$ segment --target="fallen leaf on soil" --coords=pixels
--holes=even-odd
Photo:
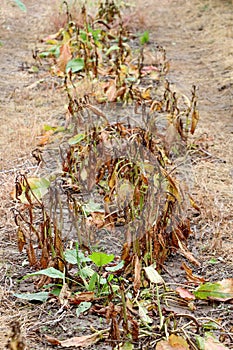
[[[178,244],[181,252],[184,257],[186,258],[192,263],[197,266],[200,266],[201,265],[199,261],[194,257],[182,243],[178,238]]]
[[[79,303],[84,302],[93,301],[95,297],[95,293],[91,291],[89,292],[84,292],[77,294],[76,294],[71,298],[70,299],[70,303],[73,304],[81,304]]]
[[[55,345],[59,345],[63,347],[82,347],[84,348],[94,344],[100,340],[104,337],[103,334],[108,330],[104,330],[91,335],[82,336],[78,337],[73,337],[69,339],[61,341],[56,338],[55,338],[45,335],[47,341],[52,344]]]
[[[185,270],[186,273],[186,277],[188,281],[193,282],[197,284],[199,284],[205,282],[205,279],[202,277],[198,277],[200,276],[193,275],[192,270],[192,269],[183,262],[182,265],[182,269]]]
[[[199,286],[194,293],[195,297],[199,299],[207,299],[221,301],[230,301],[233,297],[233,278],[228,278],[230,279],[224,279],[224,280],[213,283],[208,282]]]
[[[226,347],[217,340],[216,338],[212,337],[212,335],[208,335],[203,338],[199,336],[197,338],[197,342],[200,349],[207,350],[228,350],[228,348]]]
[[[177,287],[179,288],[176,288],[176,292],[179,294],[182,299],[189,300],[195,300],[195,296],[192,293],[185,289],[181,287]]]
[[[54,131],[52,130],[47,130],[40,138],[38,144],[38,146],[43,146],[47,144],[48,143],[49,143],[51,137],[54,133]]]
[[[170,335],[168,339],[169,340],[163,340],[158,342],[156,346],[156,350],[188,350],[190,349],[188,344],[185,339],[184,340],[181,336],[171,335]]]

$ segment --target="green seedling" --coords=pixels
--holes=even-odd
[[[141,45],[145,45],[145,44],[149,43],[149,33],[150,32],[146,31],[139,37],[140,43]]]

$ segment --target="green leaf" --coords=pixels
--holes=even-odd
[[[88,289],[88,291],[94,291],[95,289],[96,283],[99,277],[99,275],[95,272],[92,276],[89,282]]]
[[[32,276],[43,275],[47,276],[51,278],[58,279],[63,279],[64,277],[64,273],[52,267],[38,271],[34,273],[28,274],[21,279],[23,280]]]
[[[199,350],[205,350],[205,343],[204,338],[203,338],[200,336],[196,336],[196,342]]]
[[[64,132],[66,130],[64,126],[61,126],[55,127],[45,124],[43,127],[44,131],[49,131],[51,130],[55,133]]]
[[[83,205],[83,209],[86,215],[88,215],[92,212],[99,212],[104,213],[105,211],[103,207],[102,208],[102,204],[94,202],[95,201],[91,200],[89,202]]]
[[[68,140],[69,145],[73,145],[77,144],[82,141],[85,137],[85,135],[80,133],[81,134],[78,134]]]
[[[216,258],[212,258],[207,262],[210,264],[216,264],[220,262],[216,259]]]
[[[29,190],[28,194],[33,202],[35,200],[34,195],[37,199],[41,199],[48,191],[49,185],[50,187],[50,182],[48,179],[44,178],[35,178],[31,177],[33,178],[27,178],[27,181],[30,187],[30,192]],[[28,201],[25,195],[26,187],[28,186],[21,184],[22,188],[22,193],[19,197],[22,203],[28,203]]]
[[[149,42],[149,33],[150,32],[146,31],[140,36],[140,44],[143,45]]]
[[[83,254],[84,253],[80,251],[78,252],[78,256],[77,258],[77,253],[76,249],[71,250],[67,249],[64,254],[65,260],[69,263],[74,265],[77,264],[77,259],[78,257],[78,262],[81,263],[86,262],[90,262],[91,260]]]
[[[14,294],[15,297],[23,299],[29,301],[38,301],[43,302],[47,301],[49,294],[49,292],[39,292],[37,293],[27,293],[17,294],[19,293]]]
[[[128,342],[128,341],[124,343],[120,348],[120,350],[133,350],[134,349],[134,345],[130,342]]]
[[[92,305],[92,303],[90,302],[81,302],[78,307],[77,306],[76,313],[77,317],[81,316],[79,315],[81,314],[88,310],[89,310]]]
[[[211,321],[204,323],[202,326],[203,329],[206,330],[214,330],[219,329],[218,323],[217,325],[215,322]]]
[[[27,9],[25,5],[22,1],[18,0],[14,0],[14,1],[16,4],[22,11],[27,12]]]
[[[77,59],[73,59],[68,62],[66,66],[66,73],[70,70],[73,72],[71,73],[75,73],[82,70],[84,67],[84,60],[81,58],[75,58]]]
[[[93,252],[89,257],[95,264],[96,266],[101,267],[108,264],[109,263],[114,260],[114,255],[112,254],[109,255],[101,252]]]

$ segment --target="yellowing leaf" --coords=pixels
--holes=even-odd
[[[45,131],[45,132],[40,138],[38,144],[38,146],[43,146],[48,143],[49,143],[49,141],[54,132],[51,128],[50,130]]]
[[[164,281],[162,277],[160,275],[156,270],[154,267],[154,265],[150,265],[150,266],[144,268],[146,275],[150,282],[155,283],[164,283]]]
[[[145,89],[141,94],[142,98],[145,100],[151,100],[152,96],[151,98],[151,87],[149,87]]]
[[[208,282],[199,286],[194,293],[195,297],[201,299],[208,299],[222,301],[228,301],[232,299],[233,299],[233,278],[228,278],[230,279],[224,279],[224,280],[213,283]]]
[[[22,194],[18,197],[22,203],[28,203],[28,199],[26,197],[26,192],[27,190],[27,194],[33,202],[35,202],[37,197],[37,199],[41,199],[48,191],[49,185],[50,187],[50,182],[48,179],[44,178],[35,178],[31,177],[33,178],[27,178],[28,186],[29,184],[29,189],[26,187],[28,187],[26,183],[25,182],[21,184],[22,188]]]

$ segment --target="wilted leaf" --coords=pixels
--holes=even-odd
[[[195,109],[192,114],[191,125],[190,133],[193,134],[194,134],[199,118],[199,112]]]
[[[134,291],[137,293],[140,288],[141,284],[141,266],[140,261],[138,256],[136,255],[135,259],[134,274],[134,281],[133,283]]]
[[[86,302],[94,300],[95,296],[95,293],[93,291],[89,291],[87,292],[83,292],[76,294],[72,297],[70,299],[70,303],[73,304],[80,304],[82,302]]]
[[[46,337],[46,340],[52,344],[55,345],[59,345],[63,347],[75,347],[73,348],[83,347],[83,348],[87,347],[96,343],[103,338],[103,333],[104,335],[105,331],[101,331],[90,335],[82,336],[78,337],[74,337],[66,340],[61,341],[56,338]]]
[[[112,254],[108,254],[110,255],[100,252],[93,252],[89,257],[95,264],[96,266],[101,267],[108,264],[109,263],[114,260],[114,255]]]
[[[117,93],[117,89],[115,80],[111,80],[108,84],[108,86],[105,93],[107,97],[109,102],[114,102],[116,99]]]
[[[19,252],[22,252],[24,246],[26,242],[25,236],[23,232],[20,228],[19,226],[17,233],[17,240]]]
[[[38,144],[38,146],[43,146],[48,143],[50,139],[54,132],[51,128],[50,130],[45,131],[43,135],[40,138]]]
[[[199,299],[208,299],[220,301],[227,301],[233,299],[233,278],[228,278],[230,279],[225,279],[221,281],[213,283],[208,282],[199,286],[194,293],[195,297]]]
[[[27,178],[27,181],[30,187],[30,191],[29,189],[28,194],[29,195],[32,201],[34,201],[35,200],[34,195],[37,199],[41,199],[48,191],[49,185],[50,187],[50,182],[48,179],[44,178],[35,178],[31,177],[33,178]],[[26,189],[26,185],[22,184],[21,185],[23,193],[18,197],[20,199],[22,203],[28,203],[28,201],[25,195]]]
[[[17,294],[19,293],[14,294],[15,297],[23,299],[29,301],[38,301],[43,302],[47,301],[49,294],[49,292],[39,292],[37,293],[25,293]]]
[[[94,225],[98,228],[102,228],[105,224],[105,213],[93,212],[91,213],[92,219],[92,221]]]
[[[67,283],[64,283],[59,294],[59,300],[61,304],[63,307],[67,307],[69,303],[69,298],[71,295],[71,290],[70,292],[69,287]]]
[[[190,348],[188,344],[185,339],[180,336],[178,336],[173,334],[169,336],[168,340],[163,340],[158,342],[156,346],[156,350],[189,350]]]
[[[37,262],[35,250],[33,246],[32,242],[30,242],[28,247],[27,248],[27,253],[29,262],[31,266],[35,266]]]
[[[195,296],[192,293],[185,289],[181,287],[177,287],[179,288],[176,288],[176,292],[180,295],[180,297],[186,300],[195,300]]]
[[[60,48],[60,55],[57,61],[57,65],[59,69],[61,72],[65,72],[67,64],[72,57],[69,44],[63,44]]]
[[[160,275],[156,270],[154,267],[154,264],[144,268],[146,275],[150,282],[155,283],[164,283],[164,281],[162,277]]]
[[[182,269],[186,272],[186,276],[187,280],[195,283],[198,284],[205,282],[205,279],[202,277],[198,277],[200,276],[193,275],[192,270],[192,269],[183,262],[182,265]]]

